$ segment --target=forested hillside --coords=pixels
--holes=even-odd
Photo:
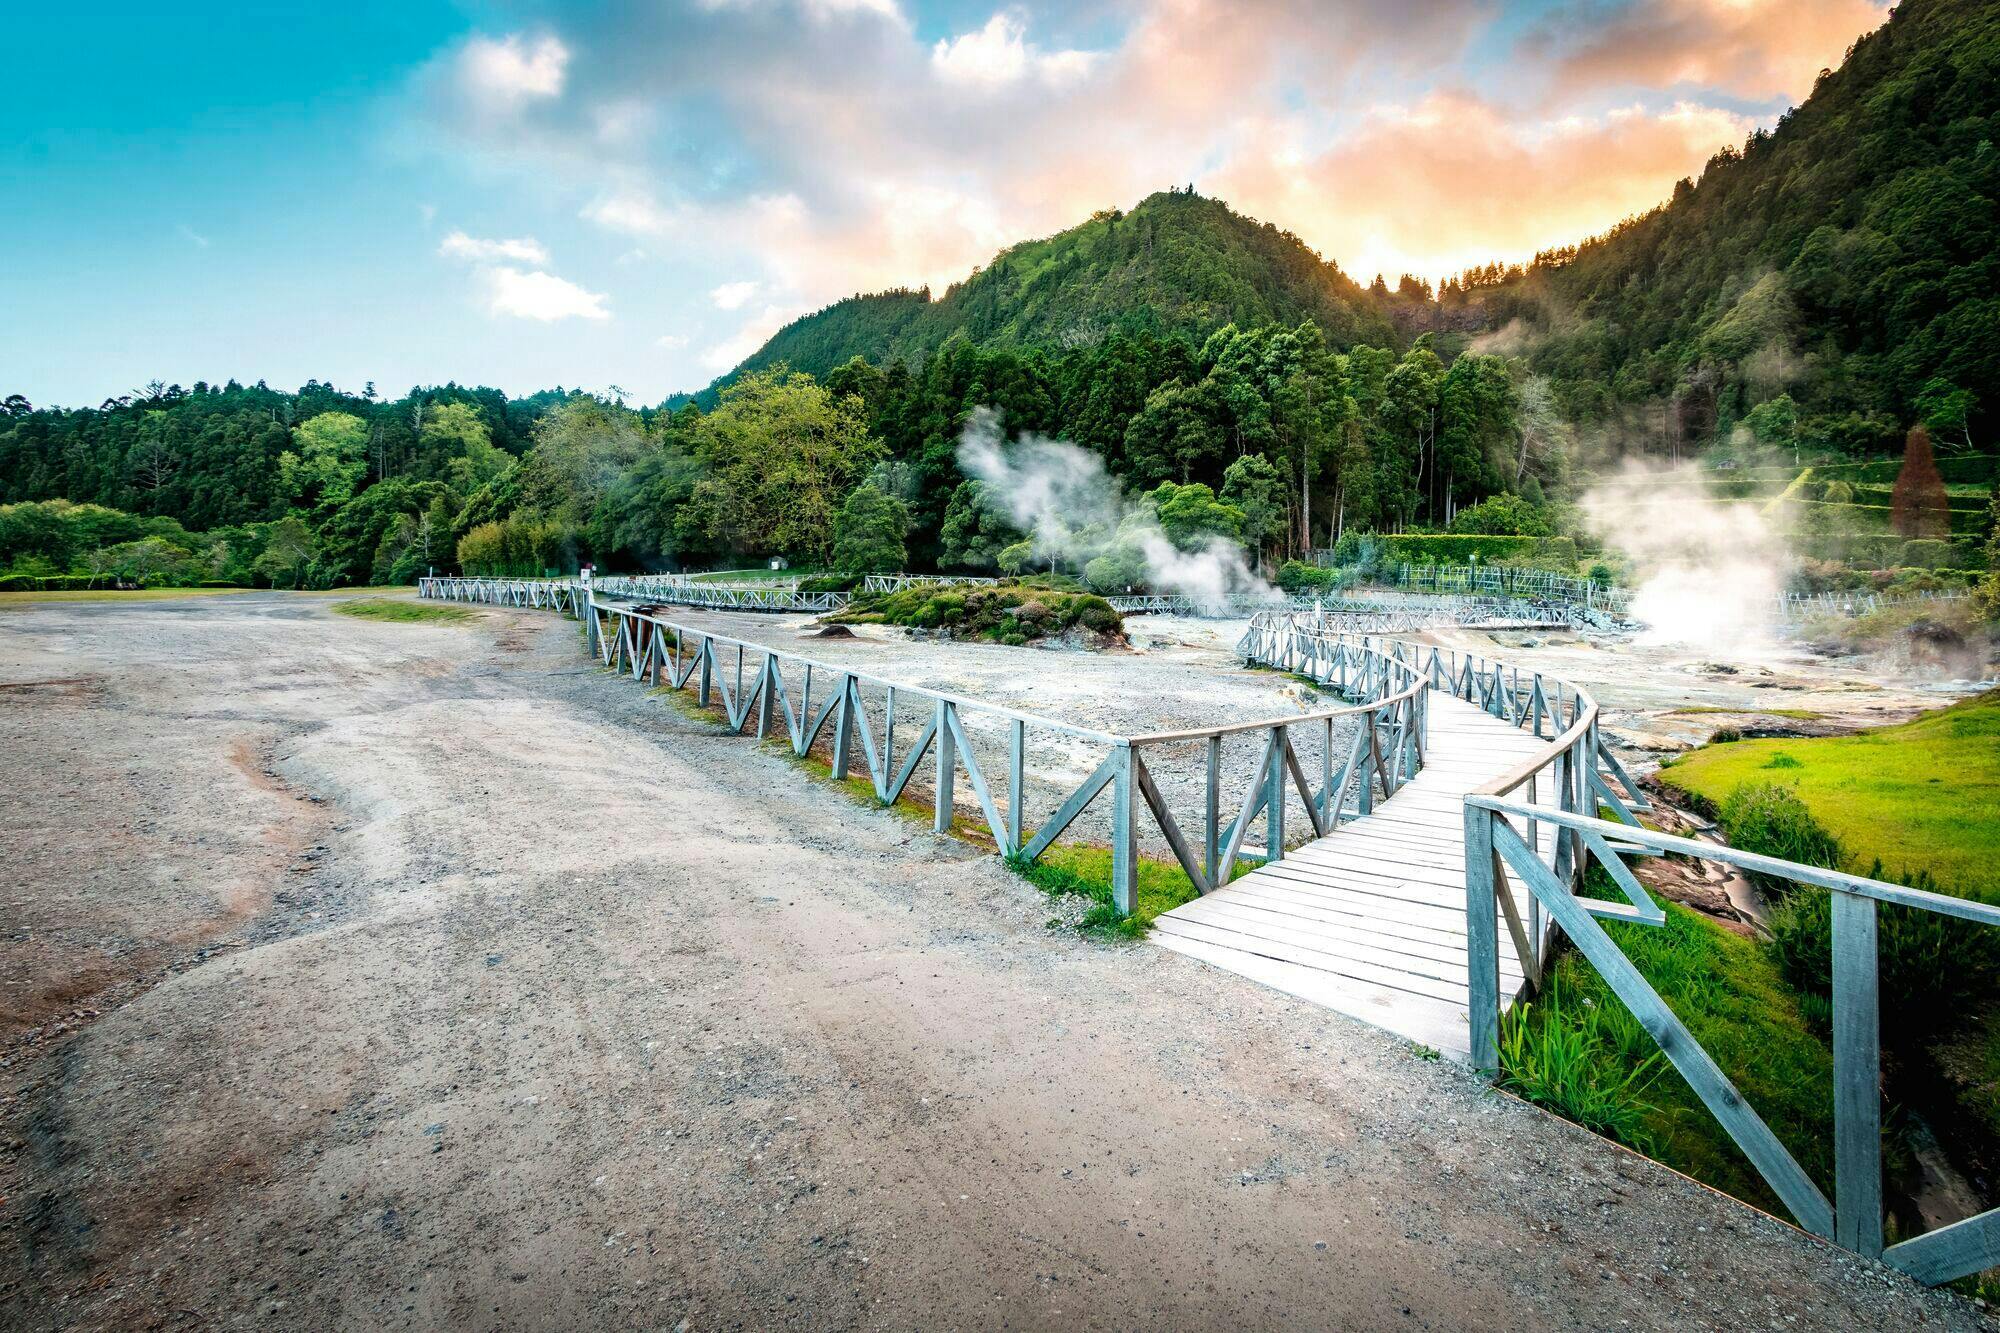
[[[2000,12],[1989,0],[1903,0],[1887,25],[1860,40],[1841,69],[1822,76],[1809,100],[1743,146],[1717,154],[1697,183],[1684,181],[1662,207],[1586,244],[1545,255],[1525,273],[1480,273],[1468,289],[1447,289],[1445,302],[1481,308],[1484,324],[1508,330],[1536,370],[1549,375],[1564,413],[1581,423],[1616,423],[1632,445],[1678,453],[1730,438],[1744,422],[1767,441],[1790,436],[1859,453],[1898,445],[1912,417],[1927,420],[1941,450],[1991,444],[2000,414]]]
[[[1128,213],[1111,209],[1055,236],[1014,246],[934,301],[924,292],[901,291],[852,297],[787,325],[743,365],[757,370],[779,362],[817,376],[857,355],[879,363],[893,358],[921,362],[956,332],[991,346],[1069,348],[1097,342],[1111,332],[1181,337],[1197,343],[1225,325],[1316,324],[1337,348],[1364,341],[1387,345],[1395,340],[1384,305],[1286,231],[1243,217],[1220,202],[1187,191],[1152,194]]]
[[[1967,0],[1909,0],[1774,131],[1719,156],[1657,211],[1524,269],[1488,266],[1429,289],[1416,278],[1363,290],[1288,234],[1176,190],[1008,251],[937,300],[911,292],[852,298],[794,324],[708,394],[647,410],[560,389],[513,401],[491,389],[421,388],[394,402],[313,382],[299,389],[156,385],[93,409],[38,408],[17,397],[0,407],[0,562],[17,576],[327,583],[403,577],[428,567],[486,572],[688,566],[778,553],[821,564],[1020,570],[1036,555],[963,465],[960,438],[977,411],[995,409],[1005,430],[1073,440],[1188,550],[1222,539],[1273,565],[1360,533],[1447,534],[1414,554],[1471,550],[1452,541],[1556,539],[1554,560],[1575,564],[1574,476],[1617,452],[1781,465],[1789,522],[1844,561],[1864,536],[1875,570],[1977,564],[1989,534],[1993,430],[2000,425],[2000,151],[1992,141],[2000,88],[2000,8]],[[1896,459],[1912,426],[1924,426],[1932,522],[1901,521],[1881,478],[1843,471],[1872,456]],[[1143,580],[1118,531],[1092,534],[1107,580]],[[1747,465],[1729,495],[1767,503]]]

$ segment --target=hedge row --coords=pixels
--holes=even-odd
[[[1853,483],[1872,483],[1893,484],[1903,464],[1899,457],[1865,463],[1819,464],[1813,469],[1819,481],[1844,480]],[[2000,472],[2000,455],[1983,454],[1979,455],[1939,455],[1936,460],[1941,478],[1948,483],[1971,483],[1992,481]]]
[[[1888,527],[1894,510],[1889,506],[1792,498],[1787,503],[1810,506],[1812,511],[1832,521],[1844,520],[1856,527],[1880,533]],[[1952,507],[1947,512],[1949,529],[1953,534],[1978,535],[1983,533],[1987,511],[1985,502],[1975,508]]]
[[[1797,551],[1808,558],[1838,561],[1878,568],[1966,569],[1980,567],[1982,561],[1976,542],[1930,539],[1906,540],[1893,535],[1847,535],[1791,534],[1784,539]]]
[[[0,573],[0,591],[64,591],[85,590],[101,584],[104,580],[85,574],[63,574],[40,576],[16,573]]]
[[[1337,548],[1336,558],[1342,564],[1359,562],[1372,545],[1376,565],[1424,564],[1465,565],[1475,563],[1492,564],[1510,561],[1531,561],[1548,568],[1574,571],[1577,561],[1577,548],[1572,538],[1482,535],[1428,534],[1359,537],[1349,533]]]

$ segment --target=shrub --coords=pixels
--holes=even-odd
[[[1839,868],[1844,858],[1839,840],[1818,823],[1793,788],[1777,783],[1745,783],[1734,789],[1722,804],[1718,820],[1731,846],[1746,851],[1825,868]],[[1781,896],[1791,890],[1790,880],[1771,884]]]
[[[1930,569],[1957,568],[1965,562],[1957,543],[1941,539],[1916,539],[1904,543],[1901,552],[1901,562],[1906,567]]]
[[[1894,1042],[1925,1039],[1963,1014],[1984,1006],[2000,983],[2000,942],[1992,928],[1921,909],[1882,904],[1878,906],[1878,959],[1882,1023]],[[1812,886],[1799,886],[1772,915],[1770,951],[1787,983],[1805,994],[1828,1000],[1832,989],[1831,892]],[[1938,893],[1938,886],[1926,871],[1909,879],[1910,886]],[[1884,878],[1879,860],[1871,868],[1869,878]]]
[[[827,593],[852,592],[860,586],[864,576],[860,575],[822,575],[801,580],[797,589],[803,593]]]
[[[945,631],[958,638],[977,638],[1014,645],[1029,643],[1079,626],[1103,634],[1115,635],[1122,632],[1122,617],[1103,598],[1046,588],[1004,583],[998,586],[942,590],[913,587],[857,605],[836,619],[851,623],[882,623]]]
[[[1481,535],[1514,535],[1545,537],[1552,535],[1553,528],[1548,516],[1542,508],[1517,495],[1502,492],[1461,511],[1451,521],[1449,529],[1452,534]]]
[[[1307,594],[1332,590],[1342,585],[1342,571],[1292,559],[1282,566],[1276,580],[1279,587],[1288,593]]]

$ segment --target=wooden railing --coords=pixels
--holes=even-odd
[[[1881,902],[2000,927],[2000,907],[1773,858],[1645,828],[1632,811],[1650,807],[1600,733],[1597,704],[1587,691],[1557,678],[1426,645],[1394,644],[1384,651],[1416,668],[1432,689],[1465,699],[1547,741],[1538,753],[1477,788],[1465,801],[1470,1044],[1475,1068],[1498,1072],[1500,920],[1533,986],[1557,934],[1571,942],[1658,1043],[1659,1047],[1802,1227],[1933,1285],[2000,1264],[2000,1208],[1884,1248],[1881,1131],[1880,1005],[1876,917]],[[1827,890],[1832,894],[1835,1199],[1830,1201],[1607,933],[1602,919],[1659,927],[1665,916],[1625,862],[1627,855],[1683,854]],[[1258,660],[1320,677],[1332,635],[1296,618],[1269,617],[1254,626],[1243,647]],[[1603,867],[1626,901],[1578,897],[1574,891],[1592,859]],[[1516,881],[1529,893],[1525,913],[1513,890]],[[1549,789],[1560,795],[1554,809],[1538,797]]]
[[[1595,919],[1634,919],[1610,905],[1574,896],[1572,888],[1527,854],[1508,824],[1525,807],[1498,793],[1478,793],[1467,799],[1468,920],[1477,915],[1473,903],[1497,891],[1507,871],[1513,872],[1657,1042],[1662,1051],[1803,1228],[1936,1285],[2000,1264],[2000,1209],[1988,1211],[1884,1249],[1877,906],[1885,903],[2000,927],[1999,907],[1568,813],[1543,817],[1589,841],[1607,869],[1622,870],[1612,839],[1658,853],[1687,855],[1827,890],[1832,896],[1835,1199],[1830,1201]],[[1495,990],[1476,970],[1470,1001],[1474,1018],[1475,1062],[1489,1068],[1498,1063],[1490,1026],[1479,1019],[1494,1012]]]
[[[589,651],[606,667],[667,688],[692,691],[702,707],[719,708],[729,729],[764,739],[782,736],[801,758],[824,740],[834,778],[865,775],[877,799],[887,806],[904,799],[927,756],[932,762],[933,825],[941,832],[954,827],[961,777],[1002,854],[1034,862],[1108,790],[1113,902],[1121,913],[1133,910],[1144,817],[1200,893],[1228,882],[1239,860],[1279,860],[1287,853],[1289,809],[1299,810],[1314,837],[1396,791],[1422,764],[1426,684],[1411,667],[1365,644],[1351,644],[1336,657],[1340,682],[1355,704],[1182,730],[1122,734],[1072,724],[957,694],[902,683],[669,620],[636,604],[597,600],[602,579],[558,584],[533,595],[503,580],[423,579],[422,597],[512,605],[556,605],[582,619]],[[1036,737],[1101,747],[1101,759],[1031,832],[1028,825],[1026,747]],[[967,731],[969,718],[1006,735],[1005,783],[990,780]],[[1261,737],[1253,777],[1231,788],[1222,763],[1225,741]],[[915,741],[898,750],[898,704],[916,703],[924,719]],[[1198,813],[1175,812],[1168,787],[1201,793]],[[1166,784],[1164,768],[1193,759],[1202,767],[1188,781]]]

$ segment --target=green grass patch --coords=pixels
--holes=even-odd
[[[816,577],[826,572],[818,568],[803,567],[774,570],[763,567],[745,569],[704,571],[690,575],[693,580],[733,584],[786,584]]]
[[[462,623],[478,618],[478,613],[462,606],[426,601],[407,601],[378,597],[356,599],[335,604],[330,609],[339,614],[367,620],[396,623],[423,623],[446,624]]]
[[[0,592],[0,609],[47,603],[97,602],[146,602],[234,594],[248,590],[236,588],[160,588],[127,590],[36,590]]]
[[[1198,896],[1197,888],[1178,864],[1145,857],[1139,859],[1132,913],[1121,916],[1113,904],[1110,849],[1084,845],[1060,844],[1048,848],[1037,861],[1030,863],[1016,857],[1007,859],[1010,867],[1050,896],[1077,896],[1089,899],[1094,905],[1079,925],[1085,933],[1134,939],[1143,937],[1157,916]],[[1231,879],[1247,872],[1253,867],[1239,863]]]
[[[1894,878],[1928,873],[1945,892],[1981,897],[2000,890],[2000,691],[1993,691],[1895,726],[1840,737],[1748,740],[1691,751],[1658,770],[1661,782],[1719,809],[1741,785],[1770,780],[1773,760],[1781,754],[1798,766],[1779,765],[1783,777],[1814,818],[1844,846],[1849,866],[1864,869],[1878,859]]]
[[[1670,710],[1670,715],[1710,715],[1714,714],[1781,717],[1794,720],[1806,720],[1817,719],[1821,714],[1813,710],[1790,708],[1745,707],[1737,708],[1714,705],[1697,705]]]
[[[1529,1099],[1649,1155],[1703,1182],[1783,1216],[1787,1214],[1753,1167],[1678,1073],[1660,1055],[1658,1046],[1582,955],[1568,950],[1558,957],[1542,999],[1516,1008],[1502,1021],[1502,1083]],[[1813,1177],[1830,1190],[1832,1141],[1831,1052],[1764,949],[1675,903],[1661,902],[1667,921],[1660,928],[1605,921],[1606,931]],[[1597,896],[1619,896],[1599,884]]]

